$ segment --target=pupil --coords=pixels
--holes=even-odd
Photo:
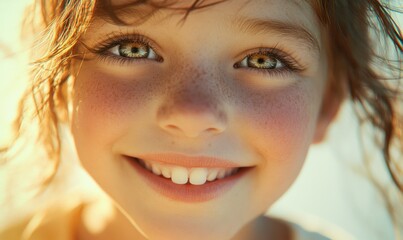
[[[262,64],[266,61],[262,58],[259,58],[258,61],[259,64]]]
[[[131,50],[132,53],[138,53],[139,52],[139,48],[135,47],[134,46]]]

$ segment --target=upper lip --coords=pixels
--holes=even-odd
[[[143,154],[132,156],[130,157],[141,159],[141,160],[155,162],[163,164],[172,165],[176,165],[191,168],[234,168],[243,167],[233,161],[226,159],[214,156],[215,157],[209,156],[188,156],[183,154],[171,153],[154,153],[152,154]]]

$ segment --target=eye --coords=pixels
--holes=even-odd
[[[163,58],[158,54],[156,53],[155,49],[158,49],[157,44],[153,41],[147,37],[141,34],[135,33],[130,33],[114,32],[108,35],[107,39],[106,39],[94,44],[93,47],[85,45],[90,52],[94,53],[99,60],[107,62],[113,64],[137,64],[143,61],[163,62]]]
[[[117,56],[124,57],[122,58],[145,59],[157,59],[157,55],[155,52],[148,44],[139,42],[127,42],[125,43],[120,43],[109,49],[109,52]]]
[[[248,67],[260,69],[275,69],[284,68],[285,64],[268,52],[257,52],[259,53],[254,53],[249,55],[242,60],[242,61],[237,64],[237,67]]]
[[[246,57],[232,66],[236,69],[244,69],[248,71],[252,71],[272,77],[286,76],[290,74],[298,74],[303,72],[306,68],[300,64],[292,54],[278,48],[259,48],[251,53],[246,55]]]

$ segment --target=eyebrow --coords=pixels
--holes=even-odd
[[[236,17],[232,22],[232,26],[237,29],[244,33],[249,34],[255,35],[264,34],[276,34],[287,38],[296,39],[307,45],[310,48],[317,51],[320,51],[320,46],[316,38],[306,29],[302,26],[270,19],[250,18],[240,17]]]
[[[100,26],[93,23],[99,24],[103,22],[107,22],[111,24],[119,26],[120,25],[130,25],[136,23],[142,23],[146,21],[150,21],[154,19],[160,19],[161,16],[163,16],[161,9],[159,8],[154,9],[149,7],[146,3],[141,2],[137,5],[132,3],[120,6],[115,10],[109,11],[102,7],[98,6],[95,11],[92,22],[96,27]]]
[[[304,27],[300,24],[295,24],[287,22],[280,21],[272,19],[250,18],[240,16],[235,17],[237,18],[231,19],[231,26],[246,34],[256,35],[263,34],[275,34],[284,37],[284,38],[295,39],[299,41],[310,49],[320,52],[320,46],[318,40]],[[132,17],[136,15],[140,12],[137,8],[126,8],[118,14],[120,18]],[[108,14],[100,14],[96,12],[93,23],[98,21],[96,20],[103,20],[111,23],[114,25],[121,25],[109,17]],[[147,17],[146,21],[149,21],[153,19],[158,19],[163,15],[161,9],[155,9],[147,14],[146,13]],[[93,24],[96,29],[100,26],[97,24]]]

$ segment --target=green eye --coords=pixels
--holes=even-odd
[[[275,69],[284,67],[284,65],[281,61],[267,53],[262,52],[264,53],[259,52],[261,53],[255,53],[250,55],[246,57],[240,62],[239,66],[242,67],[248,67],[262,69]]]
[[[130,43],[126,43],[118,44],[110,49],[109,51],[113,54],[121,57],[128,58],[137,58],[142,59],[140,58],[156,59],[157,57],[156,53],[154,51],[151,47],[146,44],[139,42],[128,42]]]

